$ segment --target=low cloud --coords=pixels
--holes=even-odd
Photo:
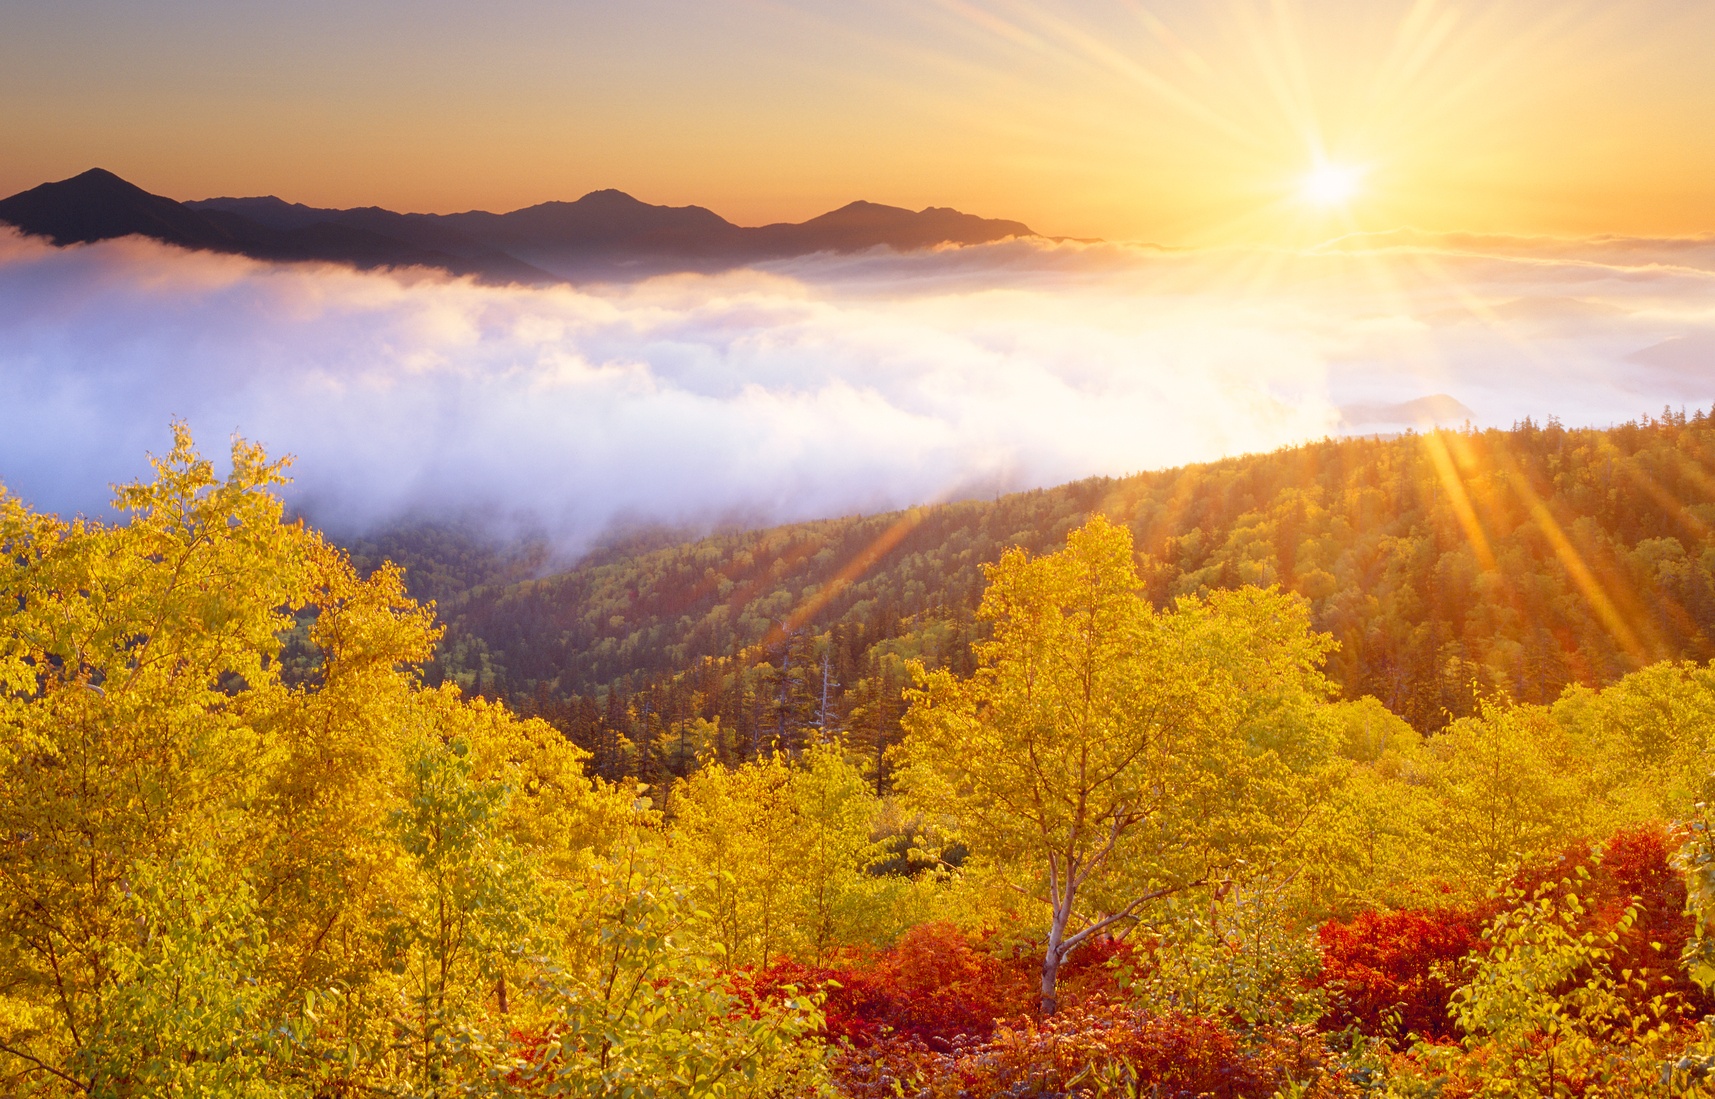
[[[1713,398],[1703,349],[1715,345],[1714,250],[1705,242],[1547,242],[1422,237],[1354,240],[1313,252],[1187,252],[1023,241],[918,254],[816,257],[712,276],[668,276],[620,286],[500,289],[432,275],[371,273],[186,253],[136,239],[63,249],[0,235],[0,480],[37,506],[65,512],[102,508],[108,483],[141,475],[144,451],[165,449],[169,419],[185,418],[210,452],[234,431],[296,458],[292,498],[318,521],[348,530],[405,517],[483,513],[547,530],[575,549],[619,522],[777,521],[869,510],[1216,458],[1353,430],[1399,430],[1421,409],[1460,406],[1480,425],[1532,417],[1601,424]]]

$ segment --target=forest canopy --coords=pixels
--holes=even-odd
[[[1337,640],[1325,671],[1348,699],[1373,696],[1424,733],[1477,713],[1480,698],[1498,692],[1523,702],[1552,703],[1568,685],[1600,687],[1661,659],[1715,659],[1715,419],[1702,410],[1600,430],[1524,422],[1511,429],[1332,439],[1272,453],[974,501],[683,540],[659,533],[618,542],[559,572],[539,552],[499,550],[471,530],[417,526],[377,534],[353,547],[360,561],[405,563],[412,591],[435,601],[448,635],[425,673],[548,718],[593,754],[608,776],[676,774],[694,752],[680,737],[686,721],[720,719],[729,752],[826,722],[869,744],[895,742],[908,659],[968,672],[987,565],[1015,546],[1045,554],[1096,513],[1130,529],[1145,593],[1159,610],[1181,597],[1246,586],[1278,586],[1307,600],[1312,626]]]
[[[1463,711],[1419,723],[1341,676],[1351,642],[1327,623],[1327,601],[1266,574],[1162,582],[1161,559],[1122,516],[1082,518],[983,564],[969,621],[911,615],[868,647],[789,612],[758,648],[704,661],[641,691],[599,694],[609,738],[582,747],[563,721],[569,701],[546,691],[509,705],[450,675],[442,629],[393,564],[366,567],[282,510],[283,466],[240,440],[222,477],[181,428],[149,481],[118,488],[113,522],[45,516],[0,492],[0,1090],[43,1096],[1016,1096],[1705,1095],[1714,1090],[1715,848],[1707,824],[1715,730],[1715,668],[1690,649],[1653,659],[1676,636],[1641,621],[1580,528],[1528,508],[1506,539],[1492,516],[1448,538],[1477,568],[1474,590],[1512,591],[1511,549],[1540,534],[1597,635],[1625,656],[1609,672],[1528,698],[1479,675]],[[1702,419],[1643,427],[1634,457],[1706,438]],[[876,662],[834,695],[852,652]],[[886,574],[889,549],[857,558]]]

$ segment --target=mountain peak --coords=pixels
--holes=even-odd
[[[63,184],[81,181],[98,181],[119,184],[129,188],[140,189],[115,173],[97,166],[89,169],[82,173],[59,182]]]
[[[76,195],[88,199],[125,199],[134,201],[143,198],[159,198],[110,171],[99,167],[94,167],[76,175],[62,180],[44,183],[21,194],[26,195]]]
[[[626,192],[615,188],[603,188],[586,193],[576,201],[582,203],[612,203],[637,206],[648,205]]]
[[[64,180],[43,184],[0,201],[0,221],[10,222],[27,233],[48,237],[57,245],[88,242],[130,235],[142,235],[185,247],[228,251],[234,247],[229,235],[197,213],[170,199],[153,194],[99,166]]]

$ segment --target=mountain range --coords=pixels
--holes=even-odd
[[[949,244],[982,244],[1036,233],[1020,222],[979,217],[941,206],[918,211],[859,201],[801,223],[741,227],[700,206],[653,206],[615,189],[594,191],[577,200],[548,202],[501,214],[479,211],[450,214],[400,213],[378,207],[347,209],[317,208],[272,197],[218,198],[181,202],[149,192],[98,167],[66,180],[47,183],[0,200],[0,221],[65,246],[138,234],[188,249],[240,254],[263,260],[336,262],[360,268],[429,267],[495,284],[542,284],[586,278],[634,277],[671,271],[707,271],[822,252],[855,252],[880,247],[903,251]]]

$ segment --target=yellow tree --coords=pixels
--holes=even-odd
[[[838,946],[861,937],[882,921],[874,910],[882,892],[867,872],[880,853],[871,833],[881,806],[858,769],[845,759],[838,745],[815,745],[794,766],[780,755],[752,761],[732,770],[710,765],[678,783],[673,800],[675,815],[668,836],[674,874],[703,913],[705,932],[734,964],[766,965],[779,954],[823,961]]]
[[[878,923],[874,909],[882,898],[869,871],[882,852],[872,835],[881,807],[860,771],[847,760],[839,744],[821,744],[808,748],[789,785],[797,824],[794,837],[798,856],[794,861],[796,920],[808,955],[823,963],[838,946],[856,941],[867,927]]]
[[[680,1037],[712,1034],[710,1077],[757,1071],[778,1028],[788,1042],[815,1029],[811,1005],[765,1004],[770,1030],[728,1034],[736,1002],[703,957],[701,984],[665,983],[679,954],[663,949],[631,973],[650,993],[611,1019],[567,1007],[558,977],[587,992],[606,943],[626,938],[640,875],[612,876],[612,849],[632,850],[656,825],[632,793],[591,782],[580,752],[546,724],[423,686],[413,670],[436,641],[431,610],[408,599],[396,568],[360,577],[344,554],[281,514],[281,468],[245,442],[233,445],[231,473],[218,476],[181,427],[151,481],[118,490],[119,523],[67,522],[33,512],[0,490],[0,1064],[0,1092],[57,1095],[471,1094],[508,1088],[522,1064],[513,1034],[554,1032],[571,1049],[623,1038],[637,1074],[665,1073],[680,1049],[655,1033],[659,1008],[677,1011]],[[605,883],[592,907],[590,881]]]
[[[116,502],[131,519],[121,527],[32,514],[13,497],[0,495],[0,721],[6,747],[0,766],[0,978],[12,1015],[0,1049],[16,1072],[77,1091],[148,1086],[127,1078],[176,1061],[239,1066],[245,1059],[228,1056],[253,1020],[237,997],[224,1032],[171,1025],[185,1007],[183,988],[150,945],[174,941],[159,922],[176,917],[193,921],[177,940],[204,943],[251,956],[262,948],[253,928],[214,933],[254,905],[255,883],[225,869],[252,863],[269,838],[259,815],[245,811],[259,802],[282,748],[269,730],[289,694],[279,678],[279,637],[312,589],[314,539],[280,522],[279,503],[261,489],[281,479],[257,448],[235,444],[231,475],[218,480],[180,428],[172,455],[156,463],[156,481],[120,489]],[[204,958],[218,970],[233,959]]]
[[[952,819],[973,855],[1006,875],[1016,889],[1047,904],[1041,998],[1044,1013],[1056,1009],[1058,971],[1068,955],[1091,937],[1127,928],[1151,902],[1209,881],[1239,858],[1277,842],[1301,820],[1309,798],[1295,776],[1326,757],[1330,744],[1304,723],[1325,688],[1316,669],[1327,643],[1309,632],[1303,605],[1285,596],[1258,592],[1183,604],[1175,613],[1157,615],[1140,593],[1129,531],[1098,517],[1070,535],[1064,551],[1034,559],[1016,549],[991,568],[980,615],[993,624],[993,639],[976,645],[978,667],[970,678],[921,671],[905,722],[901,784],[920,806]]]
[[[1423,838],[1441,863],[1430,871],[1442,880],[1465,884],[1474,894],[1495,886],[1521,863],[1551,855],[1572,840],[1600,838],[1612,829],[1608,787],[1595,763],[1546,707],[1512,704],[1503,699],[1481,701],[1477,715],[1459,720],[1426,743],[1427,775],[1436,806]]]
[[[679,782],[673,801],[676,815],[668,842],[676,879],[682,881],[703,916],[704,931],[731,965],[766,965],[777,954],[787,950],[795,932],[790,899],[796,821],[791,794],[792,773],[783,757],[775,756],[753,761],[733,770],[712,765]]]

